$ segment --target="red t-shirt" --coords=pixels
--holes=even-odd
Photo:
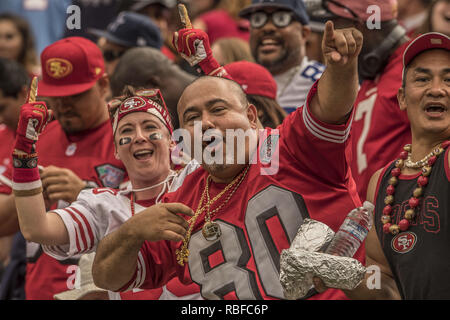
[[[234,20],[228,13],[227,11],[221,9],[219,10],[213,10],[206,13],[200,16],[199,19],[205,23],[207,28],[206,32],[212,45],[215,41],[221,38],[228,37],[236,37],[248,42],[250,34],[249,31],[249,24],[248,20],[244,19],[240,19],[239,21]]]
[[[0,125],[0,177],[0,194],[11,194],[12,191],[10,186],[11,180],[11,176],[10,172],[12,153],[14,145],[15,136],[14,132],[4,125]]]
[[[76,134],[67,136],[57,121],[51,122],[40,136],[36,146],[39,159],[39,165],[46,166],[52,165],[70,169],[83,180],[88,182],[91,186],[103,186],[117,188],[126,177],[126,172],[122,162],[116,159],[114,155],[114,145],[111,125],[109,120],[98,127]],[[30,300],[38,299],[42,300],[53,299],[53,295],[73,288],[78,261],[78,257],[61,261],[55,259],[44,253],[40,244],[27,242],[27,251],[26,298]],[[57,206],[61,208],[69,204],[61,202]],[[56,206],[51,208],[56,209]]]
[[[351,164],[352,174],[356,183],[359,195],[362,200],[366,199],[367,186],[372,175],[379,169],[383,167],[396,158],[404,145],[411,142],[410,126],[406,111],[400,110],[397,98],[397,93],[402,83],[403,53],[408,43],[404,43],[392,54],[382,74],[373,80],[366,80],[361,85],[355,105],[355,114],[351,130],[352,144],[352,159]]]
[[[216,241],[206,241],[201,232],[205,214],[201,213],[196,222],[189,243],[189,263],[183,267],[177,264],[175,251],[181,246],[180,242],[161,241],[144,243],[138,255],[137,266],[134,278],[122,289],[133,287],[150,288],[160,286],[177,274],[183,283],[195,283],[202,296],[207,299],[278,299],[284,297],[279,278],[279,262],[281,249],[288,249],[305,217],[321,221],[336,231],[350,210],[361,205],[349,168],[345,150],[347,145],[351,120],[345,125],[330,125],[315,119],[306,106],[290,114],[276,130],[268,129],[267,135],[261,135],[257,155],[260,160],[251,165],[244,180],[226,205],[214,215],[213,220],[220,226],[223,235]],[[164,202],[181,202],[195,210],[202,195],[208,174],[202,167],[188,175],[178,191],[166,195]],[[331,288],[322,294],[315,294],[310,299],[345,299],[344,292]],[[210,199],[224,189],[225,184],[210,183]],[[361,261],[365,258],[362,246],[355,257]],[[211,210],[216,208],[227,198],[226,194],[218,202],[212,205]],[[308,103],[318,88],[314,85],[308,97]]]

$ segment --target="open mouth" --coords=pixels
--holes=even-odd
[[[447,111],[447,107],[444,105],[440,103],[429,103],[424,109],[427,115],[433,117],[438,117],[440,116]]]
[[[149,149],[144,149],[146,150],[139,150],[133,153],[134,158],[138,160],[146,160],[152,157],[154,151]]]
[[[278,41],[272,38],[266,38],[261,41],[259,45],[259,51],[262,53],[266,54],[276,50],[281,46],[281,43]]]

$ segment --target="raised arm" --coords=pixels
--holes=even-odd
[[[120,228],[108,235],[100,241],[96,251],[96,255],[93,266],[93,278],[96,285],[102,288],[117,292],[128,284],[132,285],[137,267],[138,256],[144,241],[158,241],[163,240],[178,241],[182,241],[189,226],[186,220],[178,214],[184,214],[190,216],[194,215],[192,211],[189,207],[179,203],[170,203],[166,204],[158,204],[148,208],[126,221]],[[171,275],[174,266],[167,266],[166,276]],[[147,270],[146,277],[152,277],[151,270]],[[145,256],[141,258],[147,260]]]
[[[327,21],[322,42],[322,48],[325,60],[326,68],[318,83],[318,91],[312,100],[310,106],[312,114],[318,119],[326,123],[333,124],[342,124],[347,121],[352,109],[358,90],[358,56],[361,50],[363,42],[363,36],[356,28],[342,29],[334,29],[334,25],[331,21]]]
[[[26,103],[21,108],[14,149],[12,157],[13,159],[13,181],[12,186],[19,223],[22,233],[27,240],[48,245],[55,245],[69,243],[69,237],[67,231],[61,218],[54,213],[47,213],[42,192],[42,184],[39,173],[38,165],[38,157],[35,146],[39,135],[43,130],[51,118],[51,113],[47,108],[45,102],[35,102],[35,98],[37,89],[37,81],[35,77],[32,82],[32,86]]]
[[[231,76],[227,72],[217,61],[212,54],[208,34],[202,30],[186,28],[174,33],[173,44],[180,56],[188,62],[192,66],[198,65],[205,75],[227,78],[233,80]]]

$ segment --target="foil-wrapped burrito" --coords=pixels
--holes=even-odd
[[[327,287],[352,290],[363,280],[366,269],[358,260],[352,258],[335,256],[323,253],[333,238],[334,232],[326,225],[318,221],[310,219],[305,219],[289,249],[283,250],[280,259],[280,281],[284,291],[285,298],[290,299],[299,299],[305,296],[308,292],[312,285],[312,280],[314,276],[321,278]]]
[[[334,231],[325,224],[321,222],[312,219],[306,218],[303,223],[300,227],[298,231],[296,236],[292,242],[289,250],[303,250],[312,252],[325,251],[327,247],[331,242],[334,236]]]

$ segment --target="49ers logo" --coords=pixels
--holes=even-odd
[[[139,97],[132,97],[134,98],[130,98],[124,101],[120,107],[120,113],[125,113],[130,111],[134,109],[138,109],[146,105],[146,101],[143,99]]]
[[[391,244],[392,248],[395,252],[403,254],[408,252],[412,250],[414,247],[417,241],[417,237],[415,233],[411,232],[402,232],[395,236],[392,240]]]
[[[57,58],[53,58],[46,61],[46,71],[48,75],[56,79],[59,79],[64,77],[68,75],[72,72],[73,68],[72,64],[67,60],[65,59]]]

